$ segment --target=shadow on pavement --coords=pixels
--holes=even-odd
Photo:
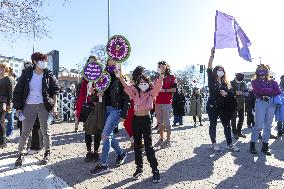
[[[210,177],[213,173],[214,166],[214,162],[227,153],[226,151],[220,152],[216,152],[210,149],[208,143],[194,149],[193,153],[197,154],[192,158],[181,161],[173,165],[165,172],[161,172],[161,177],[162,181],[158,184],[152,184],[152,177],[145,179],[138,183],[133,181],[132,179],[128,178],[118,183],[112,185],[104,188],[111,189],[120,187],[125,188],[124,185],[130,182],[134,182],[134,184],[126,188],[131,188],[135,189],[139,188],[143,189],[148,188],[146,189],[153,188],[165,188],[184,181],[193,181],[205,179]]]
[[[249,143],[243,143],[239,145],[241,149],[246,149],[246,151],[241,153],[233,153],[232,155],[236,158],[234,163],[240,167],[236,172],[234,176],[229,177],[217,185],[215,189],[232,188],[250,188],[265,189],[270,188],[268,183],[274,180],[283,180],[282,176],[284,172],[283,168],[279,168],[271,165],[267,165],[267,157],[260,151],[262,146],[261,142],[258,142],[257,146],[258,154],[254,156],[248,152],[249,147]],[[274,140],[273,144],[271,146],[272,152],[277,160],[280,155],[283,161],[284,154],[282,149],[282,153],[277,153],[275,146],[277,146],[281,143],[283,150],[283,141],[278,140]]]

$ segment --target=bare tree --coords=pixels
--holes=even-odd
[[[175,77],[176,75],[178,85],[182,87],[186,92],[190,94],[191,93],[193,88],[195,87],[199,87],[203,85],[202,75],[199,72],[196,68],[195,65],[189,65],[191,66],[187,66],[185,69],[175,72]]]
[[[108,55],[106,51],[106,46],[104,45],[97,45],[95,46],[91,49],[90,54],[92,56],[94,56],[99,59],[99,60],[102,65],[106,65],[106,62],[108,58]]]
[[[45,6],[47,1],[41,0],[0,0],[0,32],[5,38],[9,40],[14,41],[18,38],[24,37],[29,38],[34,37],[38,38],[42,38],[49,35],[46,25],[47,21],[50,21],[49,17],[41,15],[39,10]]]

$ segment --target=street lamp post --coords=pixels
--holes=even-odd
[[[110,39],[110,0],[108,0],[108,39]]]

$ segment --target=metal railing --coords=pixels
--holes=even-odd
[[[57,121],[73,121],[75,118],[74,107],[75,109],[75,97],[73,93],[59,93],[58,100],[58,114],[56,122]]]

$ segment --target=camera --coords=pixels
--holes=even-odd
[[[269,100],[269,97],[265,96],[261,98],[266,102],[270,101]]]

